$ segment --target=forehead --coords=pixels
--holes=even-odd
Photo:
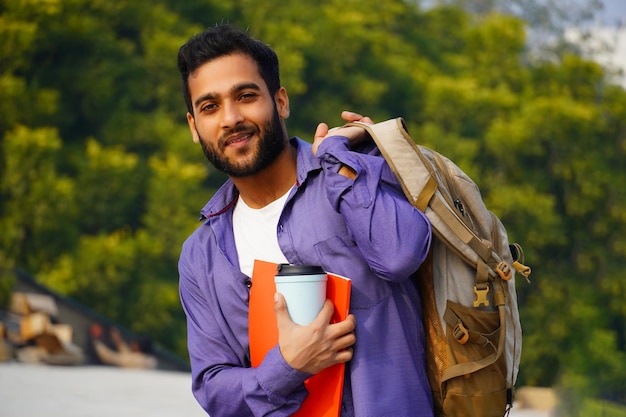
[[[258,65],[253,58],[245,54],[239,53],[222,56],[207,62],[202,65],[195,71],[189,75],[188,83],[192,101],[198,97],[209,94],[219,96],[226,95],[235,86],[244,83],[253,83],[258,85],[262,90],[267,91],[267,86],[260,73]]]

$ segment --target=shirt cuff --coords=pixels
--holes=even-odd
[[[379,183],[381,170],[384,159],[376,156],[351,151],[349,139],[342,136],[330,136],[321,143],[317,151],[321,166],[327,174],[325,181],[328,199],[336,211],[340,212],[341,201],[349,198],[351,207],[368,208],[372,203]],[[357,174],[353,180],[338,173],[339,169],[344,165],[352,169]]]
[[[277,346],[268,352],[265,358],[259,368],[258,381],[260,385],[270,399],[277,402],[291,395],[298,390],[305,390],[304,385],[304,381],[313,375],[301,372],[289,366],[282,356],[279,347]]]
[[[355,167],[350,164],[348,153],[350,152],[350,147],[349,138],[342,136],[331,136],[322,141],[317,150],[317,155],[324,169],[330,170],[337,173],[343,163],[356,171]]]

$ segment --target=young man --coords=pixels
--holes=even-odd
[[[424,215],[407,202],[389,168],[381,156],[352,150],[374,145],[364,143],[365,131],[359,127],[341,128],[329,133],[327,124],[318,125],[313,145],[298,138],[288,138],[284,121],[289,115],[289,102],[286,90],[280,86],[278,63],[275,53],[266,45],[229,26],[219,26],[195,36],[179,49],[178,61],[188,113],[187,118],[194,142],[199,143],[210,162],[230,177],[201,211],[205,222],[184,243],[179,264],[181,301],[187,318],[193,394],[210,416],[289,416],[299,409],[307,394],[303,381],[333,363],[347,363],[341,416],[432,416],[431,396],[425,371],[423,333],[418,292],[410,278],[428,253],[432,229]],[[315,265],[352,279],[351,314],[344,322],[328,324],[334,307],[328,299],[318,317],[308,326],[299,326],[290,320],[283,297],[277,293],[275,305],[280,341],[258,368],[250,368],[248,336],[248,302],[254,258],[271,262]],[[372,123],[370,119],[345,111],[344,120]]]

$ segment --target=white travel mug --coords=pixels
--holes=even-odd
[[[325,272],[320,266],[303,265],[279,264],[275,278],[276,290],[284,296],[289,314],[292,320],[296,323],[302,325],[306,325],[313,321],[321,310],[326,298],[326,294],[327,276]]]

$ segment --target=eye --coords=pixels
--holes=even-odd
[[[244,101],[248,101],[252,100],[257,96],[256,93],[252,92],[244,92],[239,96],[239,100]]]
[[[211,112],[217,109],[217,105],[214,103],[206,103],[201,106],[200,109],[201,112]]]

